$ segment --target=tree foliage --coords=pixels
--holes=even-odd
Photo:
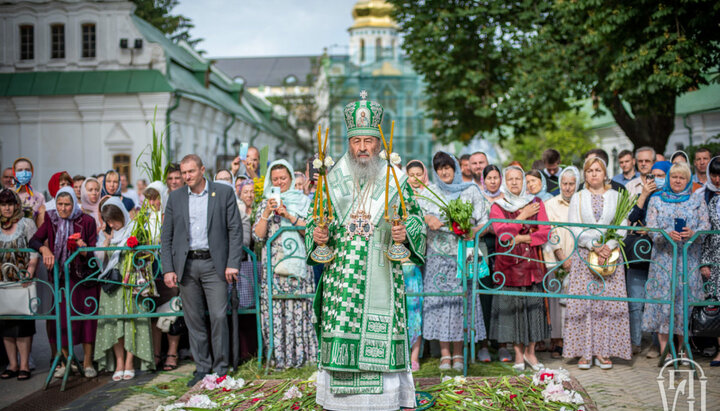
[[[560,154],[562,164],[581,166],[583,153],[596,147],[597,142],[590,137],[588,131],[588,119],[586,114],[569,111],[556,115],[552,125],[544,129],[537,131],[515,136],[506,144],[511,160],[519,161],[527,170],[536,160],[542,160],[543,150],[537,147],[557,149]]]
[[[200,38],[191,38],[190,30],[195,27],[190,18],[180,15],[176,15],[172,14],[172,10],[179,4],[179,0],[132,0],[136,7],[135,14],[139,17],[148,22],[171,38],[175,42],[183,40],[194,48],[203,40]]]
[[[678,95],[706,83],[706,74],[716,70],[720,51],[720,2],[707,0],[691,0],[665,3],[655,0],[641,0],[630,2],[623,0],[484,0],[429,0],[418,2],[411,0],[390,0],[395,6],[394,14],[404,33],[404,49],[418,72],[424,75],[428,84],[429,106],[436,121],[435,133],[445,140],[467,140],[477,133],[491,131],[523,134],[530,130],[554,124],[553,117],[556,113],[578,108],[582,100],[590,98],[598,115],[605,106],[635,146],[649,145],[662,152],[674,125],[675,99]]]

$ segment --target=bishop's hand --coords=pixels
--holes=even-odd
[[[322,245],[327,244],[327,243],[329,239],[329,231],[328,227],[315,227],[313,231],[313,238],[314,242],[318,245]]]
[[[406,228],[404,224],[400,223],[401,224],[393,225],[391,232],[392,238],[394,242],[401,243],[405,242],[405,241],[407,237]]]

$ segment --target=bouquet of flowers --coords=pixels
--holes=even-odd
[[[122,260],[121,271],[124,275],[123,282],[124,283],[132,286],[132,296],[139,294],[144,297],[149,297],[158,296],[154,281],[153,268],[153,264],[155,260],[155,254],[149,251],[132,251],[125,252]],[[134,248],[140,245],[152,245],[152,232],[150,228],[151,221],[150,216],[151,210],[149,204],[146,202],[133,219],[132,223],[133,227],[130,237],[126,240],[126,246]],[[157,218],[156,224],[160,222]]]
[[[593,270],[603,277],[611,275],[615,272],[617,266],[615,263],[619,258],[621,252],[625,261],[627,261],[624,248],[623,236],[619,235],[616,228],[609,228],[605,233],[602,239],[602,244],[606,244],[613,239],[618,242],[620,247],[613,249],[610,256],[604,264],[599,264],[599,257],[595,251],[591,251],[588,257],[588,261],[592,267]],[[617,226],[622,224],[628,216],[630,212],[637,202],[637,195],[632,195],[626,190],[620,190],[618,197],[615,214],[610,225]]]
[[[473,207],[471,203],[458,198],[447,202],[437,194],[431,190],[428,186],[421,182],[421,183],[436,199],[418,195],[418,196],[427,200],[437,205],[440,209],[441,213],[444,218],[449,229],[458,236],[463,237],[472,231],[472,217]]]

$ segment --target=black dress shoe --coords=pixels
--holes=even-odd
[[[197,372],[196,370],[193,377],[187,384],[188,387],[193,387],[207,375],[207,373]]]

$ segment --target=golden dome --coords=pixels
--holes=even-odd
[[[393,6],[382,0],[359,0],[353,8],[352,13],[354,19],[354,23],[349,29],[353,29],[370,27],[381,28],[388,28],[399,29],[391,14]]]

